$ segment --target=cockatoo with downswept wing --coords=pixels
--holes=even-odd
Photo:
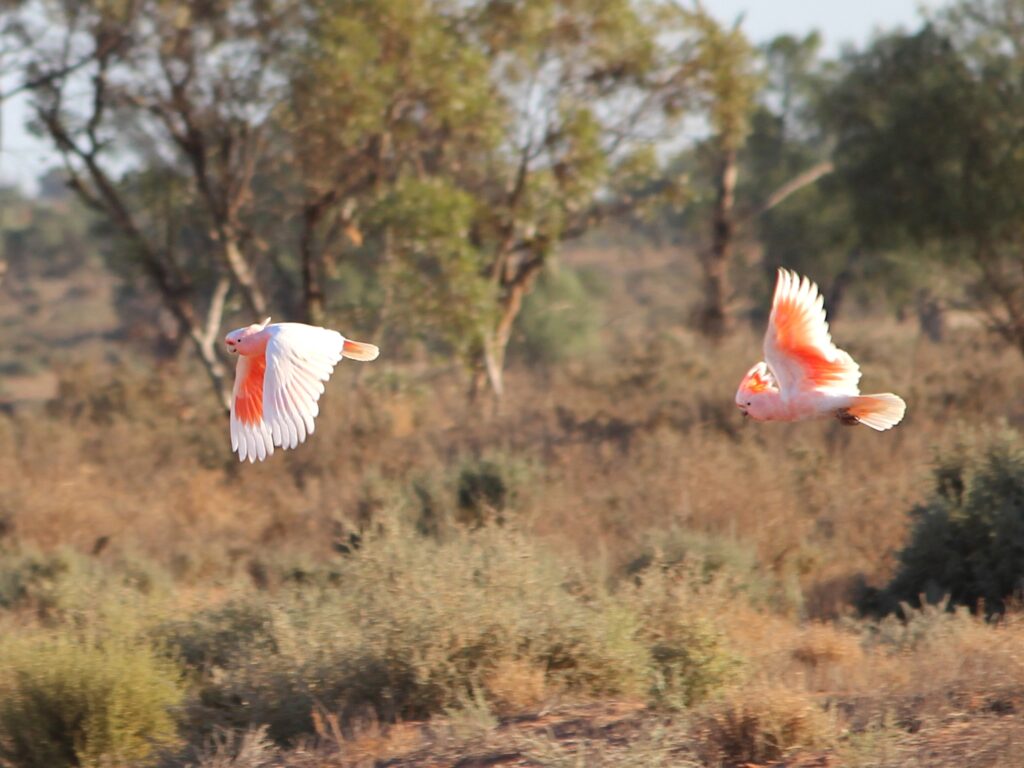
[[[823,300],[815,283],[788,270],[780,268],[764,345],[765,360],[754,365],[743,378],[736,394],[736,404],[746,416],[759,421],[796,421],[833,415],[845,424],[863,424],[879,431],[889,430],[902,420],[907,406],[900,397],[892,393],[860,395],[858,385],[861,374],[858,365],[849,354],[835,346],[829,332]]]
[[[232,449],[237,452],[240,460],[261,461],[273,454],[275,447],[293,449],[314,432],[316,418],[319,412],[318,401],[335,366],[342,358],[372,362],[380,353],[375,345],[348,340],[336,331],[298,323],[271,323],[268,317],[264,322],[232,331],[224,338],[228,351],[238,356],[230,413],[230,430]]]

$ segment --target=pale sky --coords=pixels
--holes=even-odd
[[[755,42],[763,42],[781,33],[806,34],[816,28],[823,34],[826,54],[835,55],[846,42],[861,46],[877,31],[901,26],[909,30],[920,24],[920,8],[933,10],[947,4],[946,0],[705,0],[704,6],[722,22],[731,22],[744,12],[742,27]],[[31,190],[35,178],[56,163],[56,157],[47,144],[30,136],[22,126],[27,112],[24,99],[14,99],[2,106],[2,145],[0,149],[0,183],[14,183]],[[11,76],[0,75],[0,88],[6,92],[18,82]]]
[[[879,29],[888,30],[901,26],[908,31],[916,28],[922,19],[920,9],[933,11],[950,3],[946,0],[703,0],[705,8],[722,22],[731,22],[741,13],[745,13],[742,27],[755,42],[762,42],[784,33],[805,34],[817,28],[823,35],[826,53],[832,55],[839,52],[843,44],[852,43],[861,46]]]

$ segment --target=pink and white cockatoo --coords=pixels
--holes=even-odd
[[[335,366],[342,358],[371,362],[379,356],[379,349],[371,344],[351,341],[335,331],[298,323],[271,323],[268,317],[264,322],[232,331],[224,338],[228,351],[238,356],[230,413],[231,448],[238,453],[240,461],[261,461],[273,454],[275,446],[285,449],[294,448],[314,432],[315,419],[319,412],[318,401]]]
[[[764,345],[765,360],[752,367],[741,381],[735,400],[744,415],[759,421],[796,421],[833,415],[845,424],[863,424],[879,431],[888,430],[901,421],[907,408],[905,402],[893,393],[861,395],[857,386],[861,375],[858,364],[844,351],[835,346],[830,335],[822,298],[815,283],[788,270],[780,268]]]

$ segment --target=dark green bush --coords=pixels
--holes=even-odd
[[[417,528],[421,534],[434,537],[443,536],[454,527],[476,529],[491,524],[503,525],[510,517],[509,513],[529,500],[537,469],[530,461],[514,454],[495,451],[482,457],[462,457],[451,471],[423,475],[413,480],[406,495],[406,503],[415,511]]]
[[[249,600],[233,600],[219,607],[200,612],[187,620],[163,624],[155,631],[172,654],[188,668],[202,672],[226,666],[241,653],[276,652],[273,643],[270,611],[264,606]]]
[[[909,542],[899,555],[900,566],[896,575],[882,594],[882,608],[893,609],[900,600],[919,607],[921,595],[927,602],[936,603],[948,596],[951,605],[962,604],[973,608],[982,607],[989,613],[1002,611],[1007,600],[1020,595],[1024,584],[1024,441],[1015,433],[1003,433],[976,445],[961,445],[938,461],[934,473],[934,488],[930,499],[913,510],[914,523]]]

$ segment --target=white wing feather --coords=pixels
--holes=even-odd
[[[318,401],[324,390],[323,383],[329,379],[335,366],[342,358],[344,337],[336,331],[295,323],[282,323],[268,327],[273,332],[266,349],[266,375],[264,383],[263,420],[275,445],[284,448],[294,448],[314,432],[316,418],[319,412]]]

